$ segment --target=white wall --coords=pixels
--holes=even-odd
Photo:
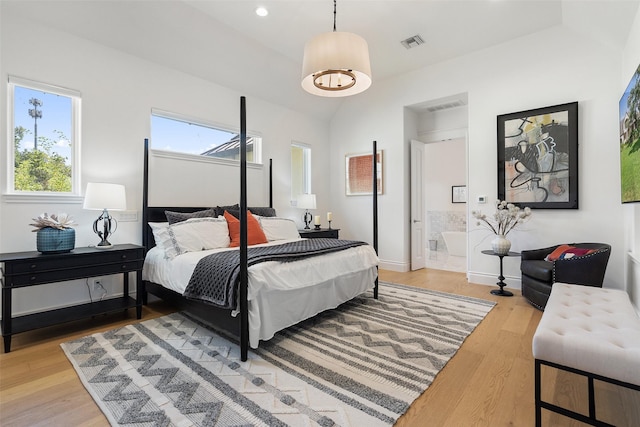
[[[427,211],[466,211],[466,203],[452,203],[452,186],[466,185],[466,146],[464,138],[455,140],[436,142],[425,144],[424,184],[425,188],[425,206]]]
[[[633,204],[627,204],[623,206],[625,235],[625,243],[622,251],[625,256],[625,269],[624,267],[626,288],[637,309],[640,308],[640,206],[637,202]],[[629,35],[627,44],[622,55],[622,64],[621,77],[618,88],[618,96],[621,97],[631,78],[640,65],[640,9],[635,18],[634,23]]]
[[[4,10],[1,17],[0,49],[2,53],[0,75],[3,82],[11,75],[79,90],[82,95],[82,188],[90,181],[106,181],[126,185],[128,209],[138,211],[138,222],[121,222],[111,243],[141,243],[141,219],[143,164],[143,140],[150,136],[150,115],[152,107],[239,128],[239,97],[244,94],[154,64],[82,39],[10,15]],[[329,187],[325,176],[328,169],[328,124],[256,98],[247,97],[247,128],[262,135],[265,166],[252,184],[259,187],[248,200],[250,205],[267,204],[268,158],[274,158],[274,206],[280,215],[293,218],[301,225],[302,211],[290,207],[290,144],[292,140],[304,142],[312,148],[312,181],[320,213],[329,210]],[[35,233],[31,233],[30,219],[42,212],[68,212],[76,219],[76,247],[98,243],[91,224],[97,216],[96,211],[82,211],[82,200],[70,204],[48,203],[10,203],[4,195],[0,201],[0,252],[35,251]],[[186,177],[190,184],[182,190],[183,204],[208,205],[234,203],[239,199],[230,200],[228,189],[239,185],[238,168],[187,164],[180,162],[179,166],[163,171],[166,176],[192,175]],[[14,293],[14,314],[89,300],[83,281],[21,289]],[[111,293],[118,293],[121,278],[112,276],[104,281]],[[7,129],[7,101],[0,103],[0,129]],[[1,134],[0,160],[4,162],[7,149],[7,131]],[[201,186],[209,196],[198,196],[192,189]],[[0,88],[3,101],[7,99],[6,83]],[[2,191],[6,191],[6,173],[0,179]]]
[[[424,113],[419,115],[418,130],[418,138],[425,143],[425,182],[426,194],[425,198],[427,210],[437,210],[466,211],[466,204],[455,204],[451,202],[451,186],[458,185],[466,185],[466,139],[459,135],[465,135],[468,127],[468,116],[466,106],[453,108]]]
[[[419,115],[418,131],[418,136],[420,140],[427,142],[439,141],[457,137],[465,133],[468,126],[468,113],[466,105],[423,113]],[[466,101],[466,94],[456,95]]]
[[[384,265],[409,269],[409,189],[407,183],[408,140],[403,133],[403,107],[460,93],[468,93],[468,183],[469,209],[487,209],[490,204],[478,205],[473,202],[478,195],[486,195],[490,201],[497,198],[496,115],[575,101],[579,101],[579,210],[536,210],[531,221],[525,227],[510,233],[514,251],[542,247],[562,242],[608,242],[614,247],[605,280],[607,287],[623,288],[624,231],[619,193],[619,169],[617,104],[619,96],[620,54],[562,27],[554,28],[385,81],[376,81],[367,92],[347,100],[331,122],[331,185],[335,190],[343,185],[344,173],[340,160],[344,153],[364,148],[374,138],[388,153],[386,158],[385,193],[380,199],[380,256]],[[481,250],[489,248],[490,236],[469,221],[469,279],[476,283],[494,284],[498,268],[496,259],[481,254]],[[369,225],[363,218],[347,214],[362,208],[365,201],[346,197],[334,190],[331,203],[349,219],[345,227],[355,237],[365,236]],[[520,287],[519,259],[505,259],[505,274],[509,285]]]

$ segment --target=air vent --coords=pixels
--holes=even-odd
[[[458,100],[454,101],[430,106],[425,109],[426,111],[431,112],[441,111],[444,110],[459,107],[464,105],[466,104],[462,101]]]
[[[419,35],[415,35],[404,40],[400,42],[406,49],[410,49],[418,46],[425,43],[421,36]]]

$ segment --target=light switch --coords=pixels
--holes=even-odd
[[[118,221],[123,222],[137,222],[138,217],[137,212],[136,210],[127,210],[125,211],[118,211],[117,214]]]

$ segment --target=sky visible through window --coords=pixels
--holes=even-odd
[[[152,115],[151,130],[152,128],[151,146],[156,149],[180,152],[191,154],[201,154],[208,150],[231,140],[237,133],[222,130],[178,120]]]
[[[68,165],[71,161],[71,152],[70,143],[72,122],[71,97],[64,96],[23,87],[16,85],[14,93],[14,127],[23,126],[27,131],[19,146],[20,151],[34,149],[35,120],[28,112],[35,107],[28,101],[33,98],[40,100],[43,105],[36,107],[41,113],[41,117],[37,119],[37,133],[40,145],[42,137],[54,142],[52,151],[65,157]],[[237,133],[159,116],[152,114],[151,132],[151,147],[158,149],[199,155],[208,150],[232,139]],[[65,137],[62,139],[59,132]]]
[[[70,143],[67,138],[71,138],[71,128],[72,124],[71,117],[72,112],[71,105],[72,98],[22,87],[16,85],[14,92],[14,127],[21,126],[28,130],[19,146],[20,151],[34,149],[35,119],[29,115],[29,110],[35,107],[29,103],[30,99],[35,98],[41,101],[43,105],[36,107],[42,113],[42,117],[37,119],[37,134],[40,145],[42,138],[46,138],[54,142],[52,151],[66,158],[66,165],[71,163],[71,152]],[[63,138],[57,132],[62,132]]]

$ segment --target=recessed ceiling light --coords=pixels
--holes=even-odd
[[[269,12],[268,11],[265,7],[258,7],[255,11],[255,12],[258,16],[263,17],[267,16]]]

